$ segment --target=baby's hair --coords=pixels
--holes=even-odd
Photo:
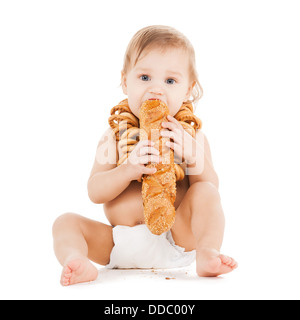
[[[195,54],[194,48],[188,39],[182,33],[171,27],[159,25],[152,26],[146,27],[136,33],[130,41],[125,54],[122,73],[127,74],[131,68],[135,66],[142,54],[148,50],[159,48],[163,50],[170,48],[181,48],[187,51],[189,58],[189,66],[190,80],[194,83],[193,89],[191,94],[192,98],[191,102],[195,104],[200,100],[203,94],[203,90],[199,81],[196,69]]]

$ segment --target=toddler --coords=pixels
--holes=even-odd
[[[104,212],[111,226],[71,213],[66,213],[56,219],[53,226],[54,249],[57,258],[63,267],[60,283],[65,286],[77,283],[95,280],[98,275],[98,271],[91,261],[109,268],[168,268],[188,266],[196,259],[196,272],[201,277],[212,277],[231,272],[238,266],[234,259],[220,253],[224,230],[224,216],[218,190],[218,178],[213,166],[209,144],[203,132],[199,130],[201,122],[193,113],[193,104],[202,97],[202,89],[197,76],[194,49],[186,37],[173,28],[164,26],[149,26],[137,32],[129,43],[125,56],[123,69],[121,75],[123,92],[128,98],[112,109],[109,121],[110,126],[100,139],[94,163],[88,182],[88,193],[92,202],[103,205]],[[177,165],[185,173],[176,183],[177,194],[175,203],[176,215],[175,223],[169,231],[159,236],[152,234],[144,224],[143,205],[141,190],[143,175],[155,174],[156,168],[148,168],[145,164],[161,162],[159,152],[150,141],[138,141],[139,110],[143,102],[151,99],[161,100],[168,106],[170,114],[167,121],[162,124],[161,136],[168,138],[167,147],[173,150]],[[125,134],[127,143],[124,151],[124,143],[120,144]]]

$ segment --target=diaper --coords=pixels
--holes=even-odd
[[[159,269],[184,267],[189,265],[196,259],[196,250],[185,252],[185,249],[176,245],[172,237],[171,230],[160,235],[155,235],[151,233],[145,224],[132,227],[124,226],[115,226],[113,229],[113,238],[114,244],[110,257],[110,263],[105,267],[109,268],[155,268]]]

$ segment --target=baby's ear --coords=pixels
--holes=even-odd
[[[127,81],[125,73],[122,71],[121,72],[121,81],[122,89],[124,94],[127,95]]]
[[[185,102],[187,102],[190,98],[194,87],[196,83],[196,81],[193,81],[188,89],[185,99]]]

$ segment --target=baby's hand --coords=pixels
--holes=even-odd
[[[156,173],[156,168],[148,168],[144,166],[150,162],[153,163],[159,163],[161,159],[160,160],[159,152],[154,146],[153,142],[149,140],[143,140],[139,141],[135,148],[133,149],[128,158],[127,161],[130,171],[131,180],[140,180],[143,174],[148,174],[148,175]]]
[[[166,144],[169,148],[173,149],[175,154],[176,158],[182,161],[186,161],[187,164],[191,163],[195,163],[196,160],[199,155],[199,146],[196,140],[188,133],[184,129],[180,123],[172,116],[168,115],[168,122],[162,123],[162,127],[166,129],[161,130],[161,134],[163,137],[167,137],[172,141],[168,141]]]

